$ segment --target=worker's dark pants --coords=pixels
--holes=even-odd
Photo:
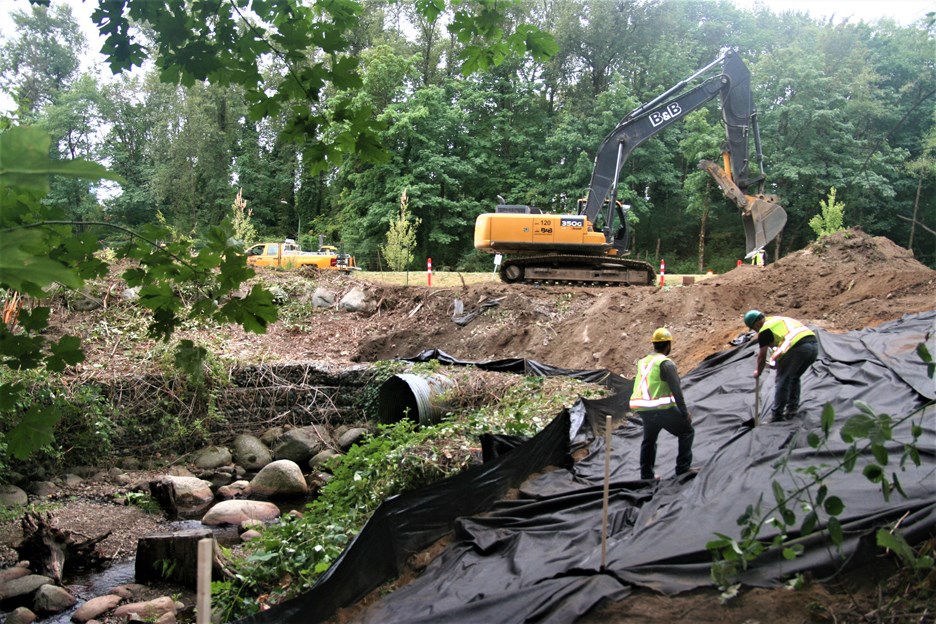
[[[638,412],[643,422],[643,437],[641,447],[640,461],[641,479],[653,479],[658,437],[661,430],[665,430],[678,438],[678,451],[675,471],[677,475],[687,472],[691,468],[692,456],[692,446],[694,438],[694,428],[687,418],[675,407],[657,409]]]
[[[775,391],[772,420],[781,420],[794,417],[799,407],[801,387],[800,378],[818,358],[818,342],[814,340],[796,344],[777,361],[777,379]]]

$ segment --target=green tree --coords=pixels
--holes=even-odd
[[[86,45],[84,37],[67,4],[57,4],[51,8],[36,2],[27,12],[17,10],[10,13],[17,35],[0,47],[0,87],[15,98],[21,117],[31,122],[42,108],[57,101],[60,94],[67,91],[78,75],[79,61]]]
[[[249,245],[258,241],[257,233],[251,220],[252,216],[252,210],[247,209],[247,203],[242,196],[242,189],[239,189],[231,208],[231,220],[233,235],[237,240],[242,241],[245,245]]]
[[[399,213],[396,219],[390,223],[390,227],[386,237],[386,242],[381,248],[383,255],[391,269],[395,271],[404,271],[408,269],[414,258],[414,251],[416,244],[416,232],[420,225],[421,221],[417,216],[411,220],[408,211],[408,199],[405,189],[401,196]]]
[[[836,188],[832,187],[829,192],[826,200],[820,200],[820,213],[812,217],[809,222],[809,226],[816,234],[819,239],[836,233],[843,230],[844,204],[836,201]]]

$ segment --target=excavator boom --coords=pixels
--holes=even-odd
[[[715,98],[719,97],[726,138],[724,147],[725,169],[707,160],[700,164],[740,209],[745,232],[747,253],[751,253],[763,247],[781,232],[786,222],[786,214],[776,197],[763,194],[765,178],[757,118],[750,87],[750,72],[735,52],[728,51],[692,75],[653,99],[630,112],[601,143],[596,156],[587,197],[582,201],[577,215],[544,215],[534,208],[501,203],[494,214],[481,214],[476,221],[475,247],[483,252],[511,254],[511,258],[501,267],[501,278],[509,282],[537,280],[594,281],[617,283],[655,283],[653,267],[646,263],[623,259],[629,252],[626,211],[629,207],[618,201],[618,185],[622,167],[636,147]],[[750,172],[749,145],[753,138],[758,172]],[[705,77],[711,69],[720,65],[721,73]]]
[[[698,167],[710,174],[726,195],[740,210],[746,238],[746,247],[749,254],[765,247],[767,243],[780,234],[786,223],[787,217],[785,210],[778,204],[776,196],[759,194],[755,196],[747,195],[740,189],[721,167],[709,160],[700,160]]]

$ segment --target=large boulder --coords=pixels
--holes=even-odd
[[[65,588],[50,584],[46,584],[41,586],[37,591],[33,601],[34,612],[54,614],[67,610],[77,602],[77,598],[67,591]]]
[[[197,468],[206,469],[212,469],[231,464],[233,460],[230,450],[225,447],[216,446],[212,446],[201,450],[196,455],[194,459],[194,463]]]
[[[328,446],[327,442],[330,441],[330,435],[324,426],[312,425],[293,429],[284,433],[274,450],[274,460],[290,460],[300,465],[306,464],[314,455]]]
[[[290,460],[278,460],[267,465],[258,473],[250,483],[252,495],[264,498],[274,499],[289,498],[304,496],[309,493],[309,489],[301,470],[297,463]]]
[[[37,620],[37,615],[29,609],[25,607],[18,607],[6,616],[4,624],[30,624]]]
[[[362,288],[355,286],[342,297],[338,304],[339,309],[352,312],[373,312],[376,306],[373,301]]]
[[[28,566],[28,562],[20,562],[14,566],[0,571],[0,585],[17,578],[28,576],[31,572]]]
[[[24,606],[29,603],[34,594],[41,586],[52,583],[52,578],[41,575],[31,574],[18,578],[12,579],[0,585],[0,603],[3,607],[14,606]]]
[[[150,483],[150,492],[163,508],[172,513],[177,513],[184,516],[197,515],[206,509],[214,499],[210,482],[194,477],[182,477],[167,475]]]
[[[172,598],[167,596],[163,596],[149,601],[132,603],[126,604],[119,607],[113,612],[114,617],[123,618],[127,618],[134,616],[149,621],[155,621],[167,613],[176,614],[178,606]]]
[[[339,456],[339,453],[331,449],[326,449],[316,454],[313,458],[309,460],[308,465],[310,469],[315,470],[321,469],[322,466],[332,458]]]
[[[334,306],[337,297],[335,292],[332,291],[323,287],[317,287],[313,294],[311,303],[314,308],[329,308]]]
[[[2,484],[0,487],[0,506],[5,508],[9,507],[24,506],[28,504],[28,495],[24,490],[14,485],[8,484]]]
[[[202,519],[202,523],[209,526],[239,525],[246,521],[253,520],[263,522],[271,521],[280,515],[280,509],[273,503],[261,501],[243,500],[229,500],[220,502],[211,508]]]
[[[273,460],[273,455],[268,446],[256,436],[245,434],[241,434],[236,437],[233,443],[233,458],[235,463],[245,469],[251,471],[259,470],[268,464]]]
[[[344,452],[346,452],[353,446],[364,438],[369,431],[365,428],[354,427],[346,430],[338,437],[338,447]]]
[[[250,483],[245,480],[237,480],[230,484],[218,488],[217,495],[225,500],[246,499],[250,497],[251,491]]]
[[[80,624],[99,617],[101,615],[117,607],[123,599],[119,596],[114,594],[108,594],[93,598],[79,606],[71,617],[72,621],[77,622]]]

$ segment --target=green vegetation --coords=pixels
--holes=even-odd
[[[419,428],[409,420],[379,427],[375,433],[333,461],[331,468],[334,475],[300,517],[286,516],[280,522],[265,529],[261,537],[247,543],[231,562],[238,580],[212,583],[212,591],[225,622],[257,611],[261,607],[258,597],[262,595],[264,604],[276,604],[309,588],[338,556],[383,500],[390,496],[416,489],[460,472],[479,461],[478,435],[482,433],[504,433],[532,436],[549,422],[563,405],[571,405],[578,396],[596,397],[605,393],[603,388],[567,379],[532,377],[524,378],[504,392],[503,400],[491,406],[489,392],[466,390],[456,390],[439,399],[457,402],[461,408],[435,426]],[[394,374],[389,366],[379,374],[384,377]],[[431,370],[433,365],[420,365],[419,370]]]
[[[820,240],[825,237],[839,232],[844,230],[843,224],[844,218],[844,204],[836,201],[836,188],[832,187],[826,200],[820,201],[820,213],[814,216],[810,219],[809,224]]]
[[[394,271],[404,271],[408,269],[413,261],[416,244],[416,234],[422,221],[417,216],[411,220],[408,211],[408,198],[404,189],[401,197],[399,214],[395,220],[391,221],[385,244],[381,246],[381,251],[389,266]]]
[[[723,592],[723,601],[737,595],[739,577],[751,562],[771,551],[782,553],[783,559],[792,560],[804,553],[799,540],[819,531],[826,535],[833,548],[840,549],[845,537],[839,518],[845,509],[844,503],[827,484],[827,478],[838,472],[850,473],[860,466],[863,475],[870,483],[878,485],[886,502],[895,493],[906,498],[898,474],[908,462],[921,466],[921,456],[917,444],[923,432],[922,411],[896,419],[887,414],[878,413],[869,405],[860,401],[855,403],[860,413],[846,419],[838,433],[847,446],[840,461],[833,464],[818,463],[793,471],[788,461],[796,446],[791,444],[786,455],[774,464],[774,476],[782,475],[783,481],[793,485],[786,487],[779,477],[772,482],[773,503],[768,503],[763,497],[749,505],[737,522],[741,529],[739,539],[721,533],[706,545],[713,557],[711,575],[714,582]],[[877,529],[876,540],[877,546],[893,551],[917,581],[918,591],[928,591],[923,578],[935,568],[933,553],[915,552],[897,532],[895,526]],[[834,410],[827,403],[821,417],[821,432],[809,432],[807,443],[821,455],[839,455],[830,449],[829,440],[835,420]],[[934,361],[925,344],[920,343],[917,350],[932,379],[934,373]],[[896,467],[889,465],[889,450],[897,445],[903,450]],[[909,429],[910,439],[894,439],[894,429]],[[768,526],[775,530],[775,536],[769,542],[759,536]],[[793,578],[790,587],[798,587],[803,579]],[[800,538],[792,539],[790,533],[798,533]]]

